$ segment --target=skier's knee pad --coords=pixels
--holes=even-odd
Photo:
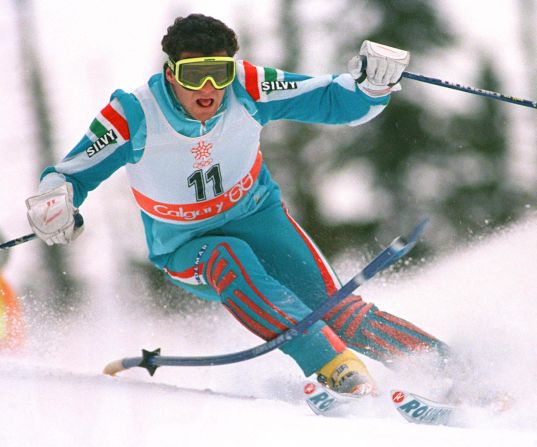
[[[365,302],[358,296],[351,296],[345,300],[326,316],[325,320],[350,347],[368,356],[387,364],[391,363],[397,358],[406,356],[412,353],[432,351],[442,352],[446,346],[440,341],[411,323],[388,313],[379,310],[375,305]]]

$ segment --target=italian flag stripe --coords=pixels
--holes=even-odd
[[[258,78],[257,67],[253,65],[246,61],[243,62],[245,73],[245,86],[247,91],[254,100],[257,101],[261,98],[260,97]]]
[[[272,68],[269,68],[265,67],[264,69],[265,81],[277,81],[277,73],[276,69]]]
[[[96,119],[94,119],[90,126],[90,131],[98,138],[99,138],[106,134],[107,130],[105,126],[99,121]]]
[[[117,130],[124,140],[129,140],[130,136],[129,127],[128,129],[128,124],[124,117],[119,114],[109,103],[101,112],[101,113]]]

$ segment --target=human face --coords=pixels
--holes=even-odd
[[[194,118],[204,123],[215,115],[223,100],[226,89],[216,89],[211,82],[206,82],[200,90],[190,90],[180,85],[175,78],[170,68],[166,68],[165,74],[167,80],[170,84],[178,100],[186,111]],[[218,52],[213,54],[207,55],[195,52],[182,52],[181,59],[193,58],[207,56],[227,56],[226,52]]]

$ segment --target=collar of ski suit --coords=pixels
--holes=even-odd
[[[227,109],[229,98],[229,88],[226,88],[225,94],[222,103],[214,116],[204,123],[191,117],[185,110],[177,99],[170,85],[166,80],[162,73],[153,76],[149,82],[149,86],[166,118],[175,130],[185,136],[194,138],[203,135],[211,130],[219,120],[222,115]]]

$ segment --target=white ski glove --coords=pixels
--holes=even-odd
[[[363,43],[360,50],[359,56],[355,56],[349,61],[348,66],[349,72],[356,81],[358,86],[363,92],[372,97],[380,97],[402,89],[398,83],[410,60],[410,52],[394,48],[366,40]],[[364,71],[364,59],[367,64]]]
[[[79,236],[83,229],[82,225],[75,227],[75,215],[77,211],[74,206],[73,201],[73,192],[72,185],[68,182],[43,194],[31,197],[26,200],[27,212],[29,223],[37,236],[50,246],[54,244],[66,244],[74,240]]]

